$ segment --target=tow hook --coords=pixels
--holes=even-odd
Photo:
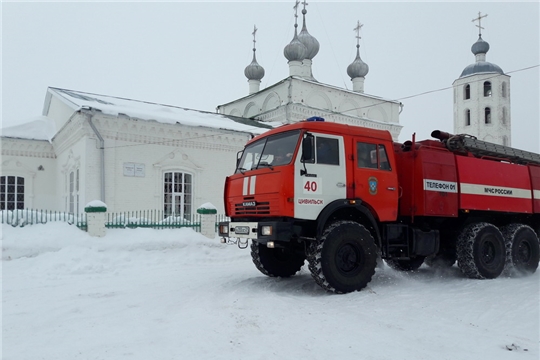
[[[249,243],[249,239],[233,238],[221,238],[220,241],[221,243],[229,245],[237,245],[240,249],[244,249],[248,247]]]

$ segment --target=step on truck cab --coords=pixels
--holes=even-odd
[[[475,278],[495,278],[505,270],[536,271],[539,256],[538,235],[540,228],[540,155],[514,150],[514,159],[504,158],[485,149],[480,157],[471,150],[480,143],[463,145],[463,139],[441,132],[432,134],[439,140],[411,141],[401,144],[393,142],[390,132],[367,128],[326,122],[322,118],[314,117],[307,120],[273,129],[251,140],[239,154],[235,173],[226,178],[224,192],[226,214],[231,221],[219,223],[219,232],[222,242],[250,248],[254,264],[264,275],[286,277],[296,274],[308,259],[311,275],[321,287],[331,292],[342,293],[359,290],[366,286],[374,273],[377,258],[381,257],[393,268],[406,271],[415,270],[426,261],[429,265],[450,266],[456,262],[467,276]]]

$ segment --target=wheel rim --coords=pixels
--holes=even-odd
[[[532,253],[530,244],[526,241],[521,241],[523,242],[520,242],[517,250],[517,254],[516,259],[519,264],[524,264],[528,263],[531,258]]]
[[[481,253],[481,257],[484,264],[489,265],[493,263],[495,259],[495,252],[496,254],[495,247],[493,243],[493,242],[488,240],[483,243]]]
[[[353,275],[360,267],[362,260],[362,254],[358,248],[349,243],[344,245],[340,247],[336,254],[336,260],[335,262],[339,271],[344,274],[349,275]]]

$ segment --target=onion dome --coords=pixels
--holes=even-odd
[[[497,65],[489,62],[485,61],[485,56],[488,51],[490,47],[488,43],[482,39],[480,35],[478,40],[472,45],[471,49],[472,53],[476,56],[476,62],[467,66],[461,73],[460,78],[467,76],[476,74],[481,73],[493,73],[504,74],[503,70]]]
[[[254,24],[254,30],[252,34],[253,36],[253,58],[251,63],[245,68],[244,73],[248,80],[255,80],[260,81],[264,77],[265,73],[264,68],[257,63],[256,56],[256,32],[258,30]]]
[[[320,46],[318,40],[310,34],[307,30],[305,16],[308,11],[304,8],[302,11],[303,17],[303,27],[301,31],[298,35],[298,38],[302,44],[304,44],[307,49],[307,54],[306,52],[305,58],[311,60],[316,56],[319,51]]]
[[[297,30],[297,26],[295,23],[295,32],[294,36],[292,40],[284,49],[284,55],[288,61],[301,61],[305,59],[308,51],[305,45],[298,39]]]
[[[474,55],[483,54],[487,53],[488,52],[490,47],[488,43],[481,38],[481,35],[480,35],[478,40],[472,45],[471,50]]]
[[[347,67],[347,73],[350,77],[352,79],[359,77],[365,77],[369,71],[369,67],[365,62],[364,63],[360,57],[359,50],[360,45],[357,45],[357,52],[355,60]]]
[[[265,71],[263,67],[257,63],[256,57],[255,54],[256,49],[254,47],[253,50],[253,59],[251,63],[245,68],[244,73],[248,80],[259,80],[259,81],[264,77],[265,73]]]

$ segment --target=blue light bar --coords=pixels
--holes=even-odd
[[[325,121],[325,119],[321,117],[315,116],[312,117],[308,118],[307,117],[306,121]]]

